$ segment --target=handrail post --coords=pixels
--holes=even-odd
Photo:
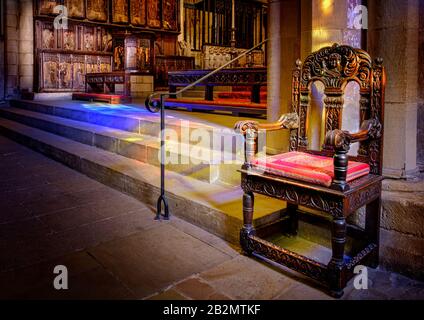
[[[165,220],[169,220],[169,208],[165,193],[165,159],[166,155],[165,130],[165,116],[164,97],[167,93],[161,93],[160,96],[160,141],[161,139],[160,148],[160,174],[161,178],[160,185],[160,195],[157,201],[157,210],[155,220],[160,220],[162,213],[162,205],[163,203],[164,212],[163,216]]]

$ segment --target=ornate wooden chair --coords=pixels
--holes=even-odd
[[[367,52],[347,46],[335,44],[331,47],[325,47],[307,57],[303,64],[299,59],[293,72],[292,89],[292,113],[283,115],[277,123],[263,124],[253,121],[239,121],[235,126],[235,130],[245,135],[245,162],[241,170],[241,186],[244,191],[243,202],[243,212],[244,224],[240,234],[241,245],[245,253],[264,257],[302,273],[325,285],[334,297],[341,297],[347,282],[354,274],[355,265],[366,264],[376,268],[379,258],[379,232],[382,171],[383,122],[385,74],[381,59],[377,59],[373,62]],[[272,232],[285,230],[289,234],[297,234],[299,212],[298,205],[324,212],[331,223],[331,238],[332,256],[328,264],[323,263],[278,246],[264,239]],[[315,80],[324,84],[325,139],[321,151],[308,150],[307,128],[311,85]],[[278,221],[264,227],[255,229],[252,224],[254,209],[254,192],[287,201],[287,211]],[[347,83],[352,81],[359,83],[361,128],[358,133],[352,133],[341,130],[344,91]],[[278,130],[285,129],[290,130],[289,153],[264,157],[256,157],[258,133],[262,130]],[[366,206],[365,227],[363,228],[347,224],[346,218],[362,206]],[[350,257],[344,254],[347,235],[362,243]],[[360,142],[358,153],[355,157],[347,155],[351,144]]]

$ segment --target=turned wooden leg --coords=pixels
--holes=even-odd
[[[346,240],[346,222],[344,217],[334,217],[332,223],[332,257],[330,262],[328,266],[329,276],[329,280],[331,295],[338,298],[343,295],[343,289],[345,286],[345,281],[343,273],[344,261],[344,252]]]
[[[374,243],[378,246],[374,251],[370,257],[369,264],[371,267],[376,268],[379,263],[379,242],[380,220],[381,202],[381,198],[379,197],[370,203],[366,205],[365,231],[368,237],[370,243]]]
[[[248,255],[250,255],[252,251],[249,249],[247,241],[249,235],[254,234],[253,221],[254,199],[254,194],[251,192],[245,192],[243,196],[243,226],[240,232],[240,241],[243,251]]]
[[[298,227],[298,215],[297,213],[298,205],[287,203],[287,207],[286,212],[288,216],[288,233],[292,235],[297,235]]]

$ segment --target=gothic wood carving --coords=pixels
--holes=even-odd
[[[325,128],[325,133],[341,128],[341,124],[343,105],[343,93],[346,85],[350,80],[358,83],[360,87],[360,118],[362,124],[365,120],[375,118],[381,125],[380,133],[382,135],[385,74],[381,59],[377,59],[373,62],[366,51],[348,46],[334,44],[333,46],[323,48],[309,55],[302,65],[299,60],[293,73],[292,88],[292,109],[300,115],[299,130],[291,132],[290,139],[290,150],[308,151],[307,120],[309,104],[310,86],[313,81],[320,81],[324,84]],[[358,153],[358,161],[369,163],[371,168],[371,173],[381,174],[382,152],[382,137],[374,138],[370,136],[367,140],[361,141]],[[333,152],[332,147],[324,144],[324,152]]]
[[[343,197],[336,196],[332,194],[327,194],[317,190],[311,189],[307,189],[294,185],[273,181],[257,175],[242,174],[242,181],[241,186],[244,192],[253,192],[263,194],[271,197],[276,198],[300,205],[330,213],[334,217],[343,217]]]
[[[296,270],[316,280],[323,282],[327,281],[327,268],[325,265],[285,249],[277,246],[258,237],[245,233],[241,233],[241,241],[245,244],[243,248],[246,252],[256,252],[269,259]]]

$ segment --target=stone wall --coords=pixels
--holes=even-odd
[[[144,99],[154,91],[153,78],[153,76],[131,76],[131,95],[133,98],[140,99]]]
[[[382,267],[419,279],[424,280],[424,180],[411,181],[386,179],[383,183],[381,224],[380,241],[381,245],[380,254],[380,261]]]

